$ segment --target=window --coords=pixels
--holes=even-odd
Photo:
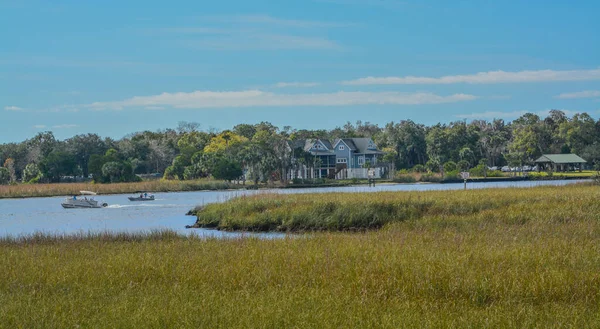
[[[315,144],[313,148],[316,149],[320,149],[320,145],[319,144]]]
[[[365,161],[364,157],[359,157],[358,160],[358,165],[363,165]]]
[[[343,145],[339,145],[338,149],[341,150],[345,150],[345,147]]]
[[[335,162],[340,163],[347,163],[347,158],[337,158],[337,161]]]

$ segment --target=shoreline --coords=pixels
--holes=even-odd
[[[84,183],[61,183],[29,185],[25,184],[13,186],[0,186],[0,199],[17,199],[40,198],[78,195],[80,190],[88,190],[93,191],[100,195],[115,195],[136,194],[142,192],[164,193],[226,191],[251,190],[296,189],[323,188],[361,186],[370,184],[366,181],[317,184],[279,185],[270,186],[264,184],[257,187],[253,185],[240,185],[226,182],[214,181],[151,181],[135,183],[98,184]],[[469,178],[466,183],[514,182],[523,181],[549,181],[572,180],[591,180],[589,176],[556,176],[552,177],[509,177]],[[445,180],[438,182],[396,182],[386,179],[375,181],[374,186],[385,185],[438,184],[464,184],[462,179]],[[10,191],[13,189],[22,189],[26,191]]]

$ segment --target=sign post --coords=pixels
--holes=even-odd
[[[467,179],[470,178],[470,173],[468,172],[461,172],[460,175],[461,177],[464,181],[464,190],[466,190],[467,186]]]

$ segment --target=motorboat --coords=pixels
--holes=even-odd
[[[140,196],[130,197],[127,198],[131,201],[153,201],[155,200],[155,196],[154,195],[142,194]]]
[[[71,197],[67,197],[61,204],[63,208],[69,208],[67,209],[76,208],[100,208],[107,207],[109,204],[98,201],[93,198],[96,194],[96,193],[89,191],[80,191],[81,195],[79,197],[75,196]]]

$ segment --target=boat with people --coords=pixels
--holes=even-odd
[[[61,204],[62,207],[67,209],[78,208],[100,208],[107,207],[109,204],[93,199],[96,194],[95,192],[87,191],[80,191],[80,196],[78,197],[75,195],[71,197],[67,197]]]
[[[155,196],[151,194],[145,193],[144,193],[137,196],[133,197],[129,197],[127,198],[131,201],[153,201],[155,200]]]

